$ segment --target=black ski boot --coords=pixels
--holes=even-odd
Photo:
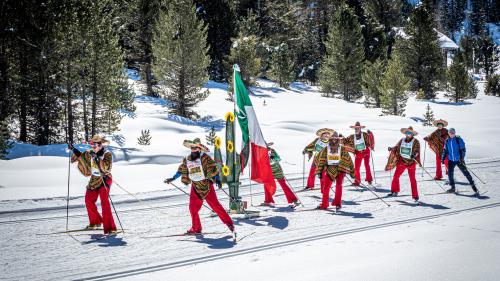
[[[397,197],[398,193],[396,192],[392,192],[387,195],[389,197]]]
[[[478,197],[480,194],[480,193],[475,185],[472,185],[472,188],[474,192],[474,196]]]
[[[445,192],[449,193],[455,193],[456,192],[455,187],[452,187]]]

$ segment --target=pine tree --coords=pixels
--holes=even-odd
[[[471,99],[477,97],[478,90],[476,86],[474,81],[467,72],[466,68],[464,64],[458,60],[454,60],[448,71],[448,75],[449,91],[445,95],[452,101],[456,103],[461,102],[467,99]]]
[[[266,69],[262,69],[265,75],[270,70],[271,77],[279,81],[280,85],[284,86],[295,78],[296,69],[296,62],[298,58],[299,50],[301,40],[300,35],[300,26],[304,24],[304,18],[301,12],[300,7],[296,1],[269,0],[265,2],[264,15],[262,19],[262,34],[270,48],[270,53],[267,57],[261,57],[263,65]]]
[[[150,132],[149,128],[148,130],[141,130],[141,135],[138,139],[138,144],[146,146],[151,144],[151,139],[152,137],[150,133]]]
[[[363,83],[363,91],[365,98],[365,104],[367,107],[372,106],[379,108],[381,107],[381,93],[380,91],[382,76],[381,74],[384,73],[385,68],[383,60],[377,60],[372,63],[368,62],[365,66],[365,68],[362,79]]]
[[[258,37],[254,35],[245,36],[241,32],[237,39],[233,43],[231,50],[229,61],[232,64],[238,64],[240,68],[240,74],[243,81],[246,86],[251,86],[256,84],[256,79],[260,71],[261,65],[261,59],[257,56]]]
[[[382,94],[381,99],[382,112],[385,114],[404,116],[404,113],[408,97],[407,92],[409,89],[409,79],[405,76],[403,65],[398,55],[394,54],[392,59],[388,63],[387,69],[384,75],[383,74],[380,90]]]
[[[189,118],[196,118],[199,116],[192,109],[196,104],[203,100],[208,96],[208,92],[201,92],[201,88],[208,80],[207,69],[210,63],[210,59],[207,54],[207,29],[202,20],[197,19],[195,7],[190,0],[177,0],[171,2],[166,12],[162,11],[160,14],[159,20],[153,42],[153,51],[156,61],[153,70],[158,79],[164,86],[161,90],[166,98],[172,102],[173,106],[172,113]]]
[[[202,19],[208,25],[208,32],[207,36],[209,47],[210,64],[208,68],[210,79],[221,82],[225,81],[229,78],[230,68],[227,68],[227,62],[230,51],[231,43],[231,38],[235,37],[237,33],[235,28],[236,24],[236,17],[227,0],[195,0],[198,17]]]
[[[5,155],[6,157],[8,153],[8,150],[12,147],[12,143],[9,136],[7,123],[5,122],[0,122],[0,159],[5,159]]]
[[[478,48],[477,53],[479,65],[485,72],[488,79],[494,72],[495,70],[496,63],[498,63],[498,50],[490,35],[484,34],[478,38]]]
[[[466,15],[465,14],[466,7],[467,3],[467,0],[442,0],[439,11],[440,12],[442,25],[447,34],[450,38],[454,38],[454,33],[459,32]]]
[[[441,52],[438,42],[438,35],[434,28],[434,19],[424,5],[419,5],[411,14],[409,23],[404,29],[408,37],[407,39],[402,39],[399,46],[401,54],[399,58],[403,59],[407,75],[411,80],[411,90],[423,89],[426,99],[431,99],[435,98],[435,92],[437,87],[437,83],[441,75],[444,62],[444,58]]]
[[[357,99],[362,95],[361,88],[361,78],[363,70],[364,50],[363,39],[360,25],[352,9],[344,5],[336,12],[329,31],[328,42],[326,43],[327,53],[326,57],[322,63],[320,70],[320,85],[323,92],[328,96],[335,93],[342,95],[344,100],[351,101]]]
[[[366,14],[375,19],[379,23],[383,26],[383,30],[385,34],[386,42],[387,43],[386,58],[390,58],[392,54],[393,48],[395,41],[395,34],[394,27],[400,26],[402,8],[402,4],[407,2],[406,1],[394,0],[380,0],[376,1],[364,1],[364,7]]]
[[[274,49],[271,58],[271,66],[270,75],[271,79],[277,81],[280,87],[288,88],[289,83],[293,81],[295,76],[294,73],[294,64],[288,48],[287,44],[283,43]]]
[[[487,79],[487,83],[485,87],[485,92],[488,96],[489,95],[500,97],[500,75],[498,74],[494,74],[496,75],[492,75]]]
[[[459,51],[456,55],[455,57],[459,59],[460,61],[464,63],[468,70],[469,69],[473,69],[474,66],[477,66],[477,54],[475,57],[475,51],[477,48],[477,44],[476,40],[469,36],[465,35],[461,37],[460,43],[460,47]]]
[[[433,122],[435,119],[434,114],[429,104],[428,104],[426,108],[426,111],[424,115],[424,121],[423,126],[432,126]]]
[[[206,136],[206,140],[208,145],[214,145],[216,136],[216,131],[214,126],[213,125]]]
[[[484,35],[486,32],[485,26],[487,21],[486,12],[485,7],[486,9],[486,0],[471,0],[470,24],[469,31],[472,37],[478,37]]]

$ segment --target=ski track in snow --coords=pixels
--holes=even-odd
[[[219,235],[207,235],[203,237],[171,237],[148,239],[144,237],[181,233],[189,227],[189,213],[186,205],[175,206],[160,214],[154,209],[137,212],[124,212],[129,203],[125,203],[117,209],[125,229],[125,234],[102,240],[94,240],[100,235],[81,233],[75,234],[39,235],[64,230],[65,221],[64,210],[52,210],[41,212],[44,217],[56,216],[56,219],[27,221],[5,224],[0,224],[2,257],[0,261],[4,269],[3,277],[7,279],[34,279],[41,280],[66,279],[110,279],[170,269],[265,251],[271,253],[273,249],[308,243],[318,240],[387,228],[403,224],[409,224],[467,212],[479,212],[484,209],[500,207],[500,193],[490,184],[479,186],[480,190],[488,192],[478,199],[473,197],[469,186],[459,186],[461,195],[444,194],[424,196],[424,194],[441,192],[434,182],[422,180],[418,186],[423,206],[414,206],[410,197],[407,177],[403,176],[401,197],[384,199],[392,205],[388,208],[378,200],[362,201],[373,198],[373,194],[367,191],[361,192],[349,186],[344,188],[344,206],[340,214],[335,215],[330,211],[292,211],[287,207],[278,207],[261,211],[261,218],[235,220],[239,238],[245,237],[236,246],[231,242],[230,233]],[[217,217],[209,217],[206,210],[202,210],[202,222],[206,232],[217,232],[226,230]],[[499,181],[498,168],[478,166],[474,171],[489,182]],[[298,194],[308,209],[319,204],[320,191],[316,190]],[[87,223],[83,210],[71,210],[72,216],[76,213],[81,216],[70,218],[70,229],[81,227]],[[387,189],[389,179],[380,178],[382,189]],[[21,215],[26,219],[31,217],[36,218],[38,214],[28,213]],[[254,200],[259,203],[263,195],[254,195]],[[163,204],[169,204],[172,198],[161,199]],[[286,203],[281,196],[276,199],[278,204]],[[457,175],[458,182],[464,181],[461,175]],[[499,232],[498,225],[493,224],[494,230]],[[12,215],[0,215],[2,220]],[[227,200],[219,194],[224,204]]]

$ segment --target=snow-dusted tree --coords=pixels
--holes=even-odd
[[[485,93],[488,95],[496,96],[500,96],[500,75],[496,74],[497,75],[493,75],[488,78],[487,81],[485,89]]]
[[[213,145],[215,142],[216,135],[216,131],[214,126],[213,125],[206,136],[206,140],[208,145]]]
[[[294,63],[292,60],[293,57],[291,56],[290,51],[287,45],[283,43],[275,48],[272,53],[271,60],[271,69],[269,73],[271,78],[272,79],[278,82],[280,87],[288,88],[288,85],[293,81],[295,77],[294,72]]]
[[[463,101],[467,99],[475,98],[477,96],[478,90],[473,79],[468,73],[464,64],[459,60],[454,60],[448,71],[447,75],[449,87],[449,91],[445,95],[452,101],[457,103]]]
[[[403,29],[408,37],[402,40],[397,44],[400,52],[400,57],[404,62],[406,74],[411,80],[411,89],[415,91],[419,89],[423,89],[426,99],[434,99],[438,80],[440,79],[444,64],[443,57],[439,46],[437,33],[435,29],[434,19],[430,12],[426,9],[425,5],[421,5],[416,7],[411,14],[409,24]]]
[[[141,130],[141,135],[138,139],[138,144],[141,145],[150,145],[151,143],[151,139],[152,137],[150,133],[150,132],[149,128],[148,130]]]
[[[423,126],[432,126],[432,124],[435,119],[434,114],[429,104],[428,104],[426,108],[426,111],[424,115],[423,114],[424,120]]]
[[[171,112],[178,115],[189,118],[198,118],[198,114],[192,110],[193,107],[208,96],[208,91],[202,91],[203,86],[208,80],[207,68],[211,62],[207,53],[207,29],[202,20],[197,18],[194,4],[188,0],[172,0],[169,5],[167,11],[161,11],[153,42],[153,53],[156,61],[153,67],[153,70],[157,78],[164,86],[160,88],[164,96],[173,104]]]
[[[338,9],[335,14],[330,27],[328,38],[326,45],[327,54],[320,68],[320,78],[319,82],[322,90],[328,97],[331,94],[341,94],[344,100],[350,101],[358,98],[362,96],[361,86],[364,56],[364,50],[363,37],[361,31],[361,27],[353,10],[346,5],[342,5]]]
[[[0,159],[4,159],[7,154],[7,150],[11,148],[12,147],[11,142],[9,139],[8,127],[6,122],[0,122]]]
[[[404,113],[408,97],[407,92],[409,89],[409,80],[406,76],[403,69],[403,65],[397,54],[393,54],[392,59],[388,63],[387,69],[382,79],[380,90],[382,94],[381,99],[382,112],[385,114],[404,116]]]
[[[366,62],[365,69],[362,77],[363,85],[363,91],[365,98],[365,105],[368,107],[372,106],[380,108],[381,104],[381,94],[380,89],[382,77],[381,73],[384,73],[384,61],[377,59],[374,63]]]

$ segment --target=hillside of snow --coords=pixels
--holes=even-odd
[[[413,126],[419,133],[419,140],[435,129],[421,125],[427,104],[431,106],[436,118],[443,118],[449,121],[449,126],[457,128],[457,133],[463,137],[467,145],[469,160],[500,157],[500,138],[494,137],[500,135],[498,108],[500,108],[500,99],[482,94],[483,83],[477,84],[482,90],[477,99],[458,104],[451,103],[443,96],[433,101],[418,101],[411,97],[406,108],[406,117],[381,116],[381,109],[367,108],[361,103],[347,102],[340,99],[322,97],[317,88],[300,83],[294,83],[289,91],[276,87],[272,81],[260,80],[260,86],[252,89],[254,94],[251,98],[266,141],[275,143],[274,147],[283,159],[282,163],[285,173],[302,173],[303,159],[301,152],[306,145],[314,139],[316,130],[325,127],[330,127],[345,135],[352,134],[350,126],[359,121],[374,133],[376,140],[374,156],[376,170],[383,170],[388,154],[386,148],[395,144],[402,136],[399,128]],[[206,87],[211,91],[209,97],[198,105],[197,110],[202,119],[195,122],[168,113],[168,101],[138,95],[135,100],[136,111],[123,119],[118,132],[112,136],[110,148],[114,156],[113,176],[116,182],[132,193],[142,193],[172,189],[161,182],[175,172],[180,161],[190,151],[182,145],[183,140],[199,137],[205,143],[205,137],[212,126],[218,130],[218,135],[224,139],[224,115],[233,109],[233,103],[226,100],[227,85],[211,82]],[[0,198],[4,200],[39,199],[67,196],[68,155],[64,145],[54,145],[39,147],[18,143],[9,156],[12,160],[0,161]],[[86,180],[73,164],[71,168],[70,197],[82,197]],[[137,139],[143,129],[149,129],[152,137],[150,146],[137,145]],[[426,166],[434,165],[433,153],[427,149]],[[115,188],[112,194],[126,194],[123,190]],[[238,134],[236,148],[242,144]],[[79,145],[82,150],[86,145]]]

